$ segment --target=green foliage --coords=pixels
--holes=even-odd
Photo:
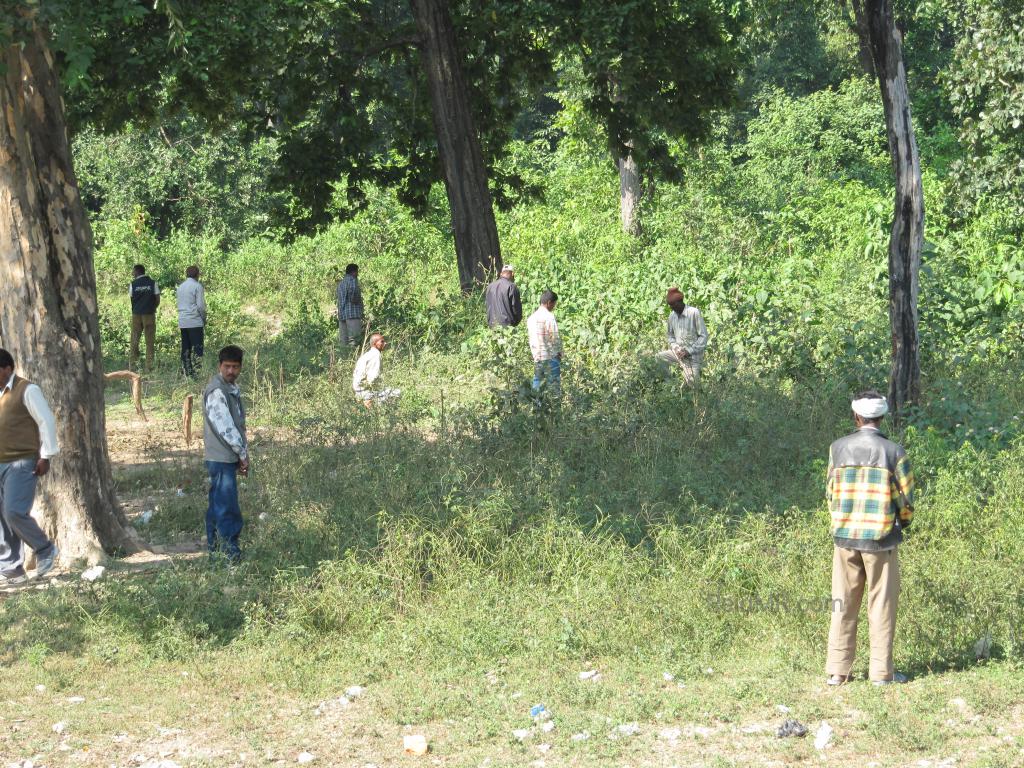
[[[1024,190],[1024,147],[1021,140],[1024,117],[1024,12],[1019,3],[976,2],[968,5],[965,33],[957,40],[955,59],[946,76],[953,112],[961,126],[960,137],[967,151],[955,168],[960,186],[961,213],[967,213],[980,201],[992,199],[1012,211],[1017,220],[1016,233],[1020,232],[1019,220],[1024,212],[1021,201]]]
[[[193,118],[147,130],[129,126],[115,135],[105,136],[88,127],[74,137],[75,166],[85,208],[95,215],[102,214],[103,220],[140,218],[138,224],[163,239],[178,230],[218,237],[227,248],[237,246],[245,237],[267,231],[274,215],[286,206],[286,196],[272,191],[265,182],[277,158],[276,143],[268,138],[248,144],[236,129],[212,136],[205,125]]]

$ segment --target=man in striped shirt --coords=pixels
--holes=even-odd
[[[535,364],[534,378],[532,384],[534,390],[540,390],[542,381],[546,380],[546,389],[556,397],[560,396],[560,372],[562,356],[562,346],[556,319],[553,312],[558,297],[553,291],[547,290],[541,295],[540,306],[527,320],[528,337],[531,351]]]
[[[900,580],[897,548],[912,520],[914,480],[910,464],[903,447],[883,436],[879,427],[888,410],[887,400],[874,389],[858,394],[851,404],[857,431],[834,442],[830,448],[826,490],[831,516],[831,529],[834,540],[832,588],[832,613],[826,668],[828,685],[840,685],[850,680],[855,654],[859,611],[865,589],[868,593],[868,612],[870,647],[869,679],[877,685],[906,682],[908,678],[893,669],[893,644]]]

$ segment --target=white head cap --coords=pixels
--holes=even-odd
[[[501,272],[507,272],[514,273],[515,269],[513,265],[506,262],[501,269]]]
[[[867,420],[873,420],[878,419],[884,416],[888,413],[888,404],[885,397],[880,397],[876,398],[864,398],[852,401],[851,406],[854,413]]]

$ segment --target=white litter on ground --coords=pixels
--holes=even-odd
[[[815,734],[815,738],[814,745],[816,749],[821,750],[825,749],[831,741],[833,734],[833,728],[825,721],[823,721]]]

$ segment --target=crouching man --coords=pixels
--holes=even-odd
[[[402,390],[395,388],[385,388],[380,386],[382,353],[387,344],[383,335],[375,332],[371,337],[370,348],[358,359],[353,374],[352,383],[353,391],[368,409],[375,403],[380,403],[399,398]]]

